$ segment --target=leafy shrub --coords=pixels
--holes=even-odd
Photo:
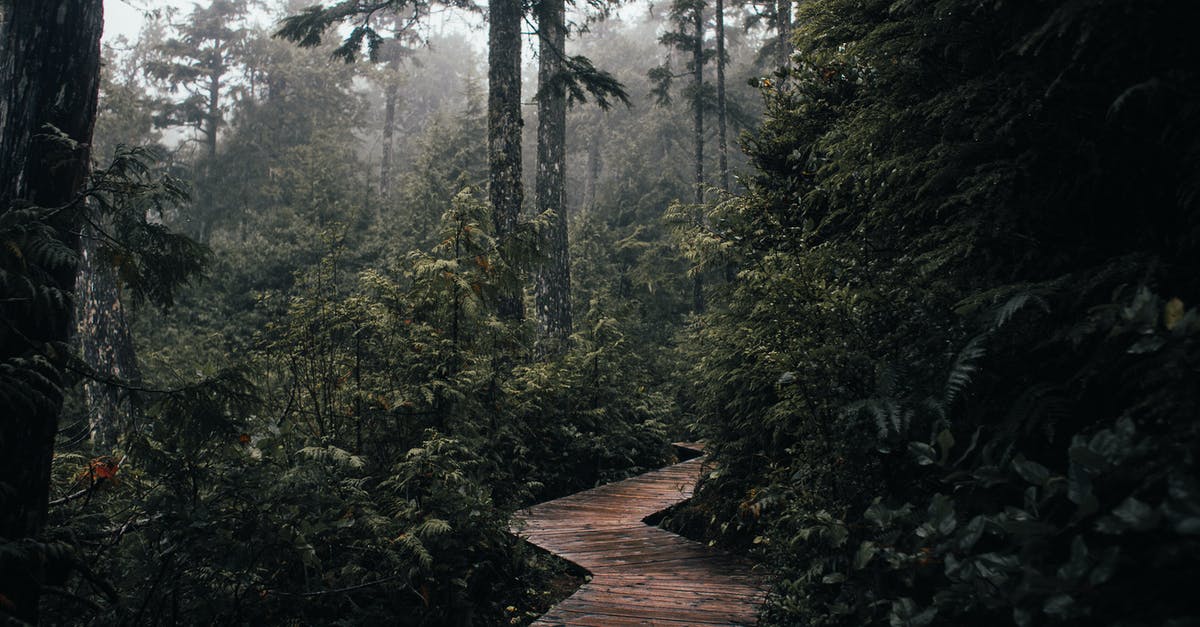
[[[287,620],[315,623],[443,625],[519,623],[545,610],[552,579],[564,575],[563,567],[508,533],[508,517],[516,507],[593,486],[663,462],[670,400],[645,390],[646,369],[629,349],[621,323],[594,310],[564,357],[518,364],[513,356],[529,355],[530,325],[501,322],[492,311],[492,295],[512,270],[500,264],[484,206],[467,190],[444,216],[440,244],[429,252],[412,252],[400,277],[369,269],[351,275],[335,231],[326,237],[327,252],[317,265],[299,271],[284,306],[265,296],[263,306],[286,312],[257,335],[257,349],[240,364],[174,390],[131,390],[145,397],[147,418],[108,461],[88,460],[86,445],[64,450],[56,460],[56,493],[65,495],[54,508],[53,537],[75,572],[50,615],[65,620],[82,612],[99,623],[272,623]]]
[[[764,89],[768,118],[743,142],[756,169],[746,194],[711,207],[707,228],[689,234],[689,249],[699,266],[735,265],[737,276],[693,327],[688,370],[715,462],[692,508],[714,539],[756,548],[778,575],[766,618],[773,624],[853,625],[1002,624],[1190,624],[1197,618],[1183,586],[1196,575],[1194,515],[1197,389],[1194,303],[1200,302],[1197,277],[1196,78],[1185,59],[1196,50],[1179,5],[1101,0],[1081,4],[965,2],[846,2],[802,6],[795,69],[781,87]]]

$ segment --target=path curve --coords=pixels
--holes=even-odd
[[[631,478],[537,505],[515,514],[511,530],[526,540],[587,570],[593,578],[535,622],[538,627],[565,625],[596,627],[652,626],[657,627],[755,625],[757,609],[765,597],[759,578],[752,573],[751,562],[644,523],[643,519],[691,497],[705,460],[703,456]],[[685,448],[699,449],[699,445],[681,444]]]

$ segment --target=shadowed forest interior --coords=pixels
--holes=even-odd
[[[593,576],[522,538],[511,521],[528,507],[679,463],[675,442],[703,442],[694,495],[648,521],[752,568],[762,587],[756,624],[786,626],[1200,626],[1193,589],[1200,572],[1200,194],[1200,10],[1183,0],[672,0],[663,2],[471,0],[125,0],[134,25],[103,24],[122,0],[0,0],[0,624],[531,625]]]

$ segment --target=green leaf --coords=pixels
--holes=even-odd
[[[950,452],[955,444],[955,439],[952,433],[947,429],[943,429],[937,436],[936,440],[941,454],[940,457],[940,463],[944,463],[948,460]]]
[[[915,602],[910,598],[905,597],[892,602],[889,618],[889,624],[893,627],[923,627],[932,624],[937,614],[937,607],[929,607],[919,611]]]
[[[918,465],[923,466],[928,466],[936,463],[935,458],[937,454],[934,448],[929,444],[922,442],[910,442],[908,445],[908,451]]]
[[[954,502],[950,497],[939,493],[934,495],[928,510],[928,520],[918,528],[917,535],[923,537],[930,537],[936,535],[947,535],[953,532],[957,525]]]
[[[1189,518],[1184,518],[1175,523],[1174,528],[1177,533],[1184,535],[1200,535],[1200,517],[1187,517]]]
[[[1070,557],[1066,563],[1060,567],[1057,574],[1060,579],[1072,582],[1079,581],[1088,573],[1090,565],[1089,558],[1089,551],[1082,537],[1077,535],[1072,540]]]
[[[1027,459],[1021,455],[1017,455],[1012,462],[1014,468],[1021,477],[1031,484],[1038,486],[1044,486],[1051,475],[1050,471],[1044,466],[1036,462]]]
[[[846,576],[842,573],[830,573],[832,574],[825,575],[822,579],[822,583],[827,584],[832,584],[841,583],[846,580]]]
[[[959,550],[966,551],[971,550],[981,537],[985,529],[986,519],[983,515],[977,515],[970,520],[963,528],[959,535],[957,543]]]
[[[1149,505],[1133,497],[1129,497],[1113,510],[1113,515],[1119,520],[1135,530],[1142,531],[1147,530],[1157,525],[1161,517],[1160,513]]]
[[[853,569],[860,570],[866,567],[874,556],[878,551],[877,545],[870,541],[865,541],[861,543],[859,548],[855,555],[853,562]]]
[[[1046,614],[1062,618],[1066,618],[1070,617],[1075,605],[1075,599],[1069,595],[1064,593],[1060,593],[1053,596],[1046,600],[1043,606],[1043,610]]]
[[[1080,464],[1073,462],[1069,465],[1068,476],[1068,499],[1079,506],[1077,516],[1087,516],[1097,511],[1099,507],[1098,501],[1093,492],[1091,479],[1087,470]]]

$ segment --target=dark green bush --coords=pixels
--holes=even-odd
[[[738,278],[693,327],[691,380],[716,462],[694,507],[717,539],[758,548],[777,576],[767,621],[786,625],[1191,624],[1198,618],[1186,589],[1197,573],[1196,417],[1200,402],[1197,372],[1198,226],[1200,84],[1189,60],[1200,52],[1185,26],[1193,12],[1177,2],[864,2],[847,0],[802,5],[795,70],[784,85],[765,89],[767,119],[743,141],[756,169],[746,194],[714,207],[707,229],[688,238],[698,263],[736,266]]]

